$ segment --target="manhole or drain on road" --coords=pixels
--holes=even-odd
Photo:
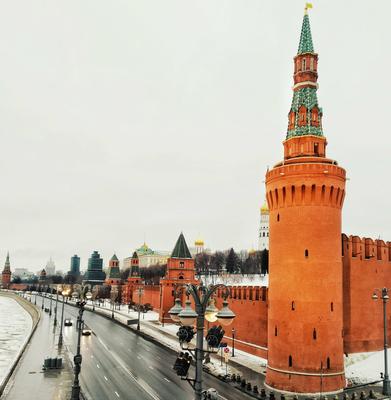
[[[37,372],[35,371],[30,371],[29,374],[35,374]]]

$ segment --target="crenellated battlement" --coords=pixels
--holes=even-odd
[[[366,237],[360,238],[359,236],[342,234],[342,256],[350,258],[355,260],[370,261],[368,260],[386,261],[391,262],[391,241],[385,242],[379,239],[364,238]]]
[[[264,286],[260,287],[261,286],[228,286],[229,292],[230,292],[229,297],[231,299],[237,300],[258,301],[262,301],[267,302],[267,296],[268,288]],[[216,295],[217,298],[223,298],[225,291],[222,289],[218,289]]]

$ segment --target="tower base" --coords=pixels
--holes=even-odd
[[[293,395],[319,396],[319,394],[324,395],[332,395],[342,392],[345,386],[345,376],[344,371],[338,372],[312,373],[289,371],[283,371],[268,367],[266,377],[265,386],[271,390]]]

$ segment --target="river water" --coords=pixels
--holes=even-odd
[[[13,299],[5,296],[0,296],[0,384],[2,383],[9,370],[32,329],[32,319],[29,313]]]

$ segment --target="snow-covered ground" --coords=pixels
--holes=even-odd
[[[380,380],[380,373],[384,371],[384,351],[376,351],[378,352],[359,353],[351,354],[347,357],[345,357],[345,370],[346,378],[350,380],[355,384],[362,383],[366,383],[375,381]],[[391,358],[391,350],[388,348],[388,358]]]
[[[8,297],[0,296],[0,386],[13,364],[32,329],[32,319],[29,313],[13,299]]]
[[[224,284],[228,286],[268,286],[268,281],[269,275],[251,274],[247,275],[237,274],[227,274],[225,275],[205,275],[201,277],[203,283],[207,285],[212,284]]]

